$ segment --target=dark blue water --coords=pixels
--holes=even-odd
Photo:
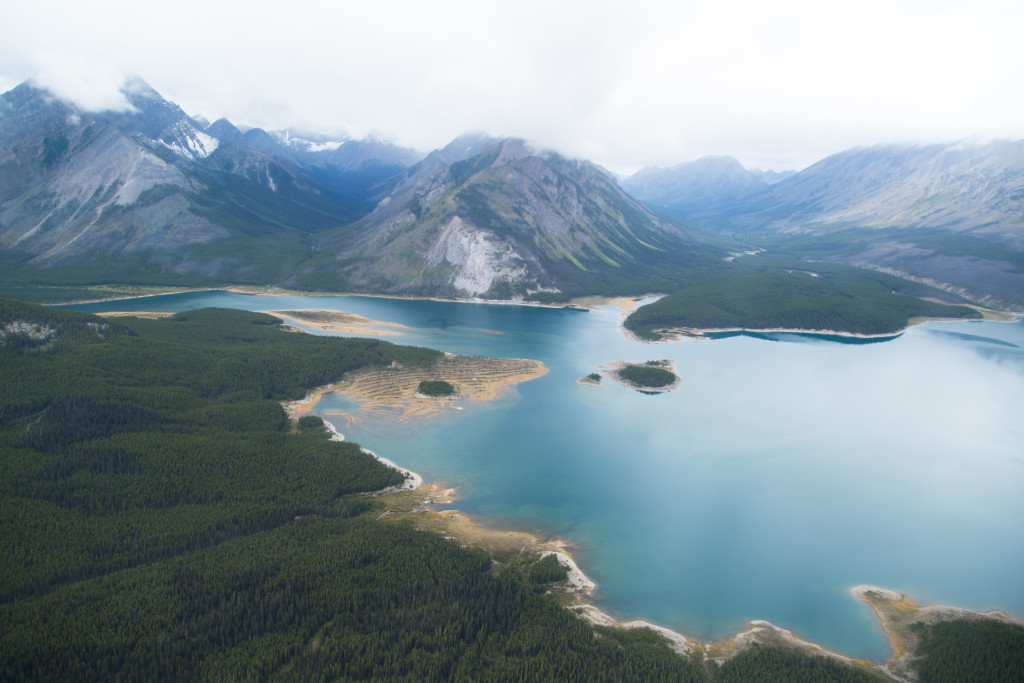
[[[642,617],[700,638],[727,638],[751,619],[766,619],[842,653],[882,661],[891,654],[869,610],[847,594],[851,586],[867,582],[907,593],[921,601],[1024,614],[1024,410],[1024,323],[931,323],[884,343],[848,344],[802,335],[731,336],[712,341],[641,345],[619,333],[617,309],[591,311],[354,297],[257,296],[206,292],[79,306],[86,310],[181,310],[213,305],[253,310],[317,308],[342,310],[415,328],[396,341],[475,355],[536,358],[551,371],[489,404],[465,402],[464,410],[436,418],[394,422],[367,420],[341,430],[352,439],[425,476],[459,488],[456,507],[485,520],[553,535],[572,541],[580,565],[599,585],[594,601],[619,618]],[[609,361],[672,358],[684,383],[670,394],[646,395],[609,383],[595,389],[575,382]],[[328,396],[317,410],[351,409]]]

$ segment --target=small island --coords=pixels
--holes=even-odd
[[[673,390],[680,385],[681,380],[675,371],[673,362],[669,360],[651,360],[643,363],[630,363],[622,361],[607,364],[601,368],[604,374],[614,381],[626,387],[642,393],[652,394],[665,393]]]
[[[601,386],[602,378],[600,374],[596,372],[591,373],[578,379],[577,383],[588,386]]]
[[[423,380],[418,384],[415,395],[418,397],[431,398],[455,398],[461,395],[456,387],[447,381],[439,380]]]

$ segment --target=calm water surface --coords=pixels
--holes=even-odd
[[[700,638],[727,638],[752,619],[765,619],[846,654],[883,661],[891,650],[868,609],[848,595],[850,586],[868,582],[908,593],[919,600],[982,609],[996,607],[1024,617],[1024,419],[1024,323],[932,323],[880,344],[844,344],[801,335],[735,336],[709,341],[650,345],[628,341],[619,331],[616,309],[589,311],[354,297],[261,296],[206,292],[76,306],[86,310],[184,310],[213,305],[253,310],[314,308],[343,310],[412,327],[410,334],[388,339],[466,354],[539,359],[551,372],[491,403],[472,404],[439,418],[337,425],[348,437],[431,479],[459,488],[456,507],[494,524],[536,530],[573,541],[581,568],[598,583],[597,604],[620,618],[643,617]],[[576,379],[613,360],[640,361],[672,358],[684,384],[669,395],[644,395],[607,382],[599,388],[577,385]],[[318,406],[319,413],[352,406],[338,397],[326,397]]]

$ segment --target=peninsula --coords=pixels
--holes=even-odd
[[[457,400],[488,401],[499,397],[516,384],[542,376],[548,371],[541,362],[529,359],[498,359],[441,354],[429,366],[395,363],[385,366],[370,366],[348,373],[343,380],[319,387],[299,401],[285,404],[286,411],[294,418],[305,414],[326,394],[336,392],[360,402],[359,414],[343,413],[326,413],[333,416],[341,416],[350,424],[367,416],[386,417],[396,421],[439,414],[455,408]],[[449,386],[454,391],[432,395],[421,390],[425,383],[427,387]]]

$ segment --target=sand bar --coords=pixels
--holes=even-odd
[[[275,316],[287,322],[295,321],[323,331],[340,334],[349,335],[397,336],[412,328],[393,322],[372,320],[357,314],[333,310],[275,310],[259,312]]]

